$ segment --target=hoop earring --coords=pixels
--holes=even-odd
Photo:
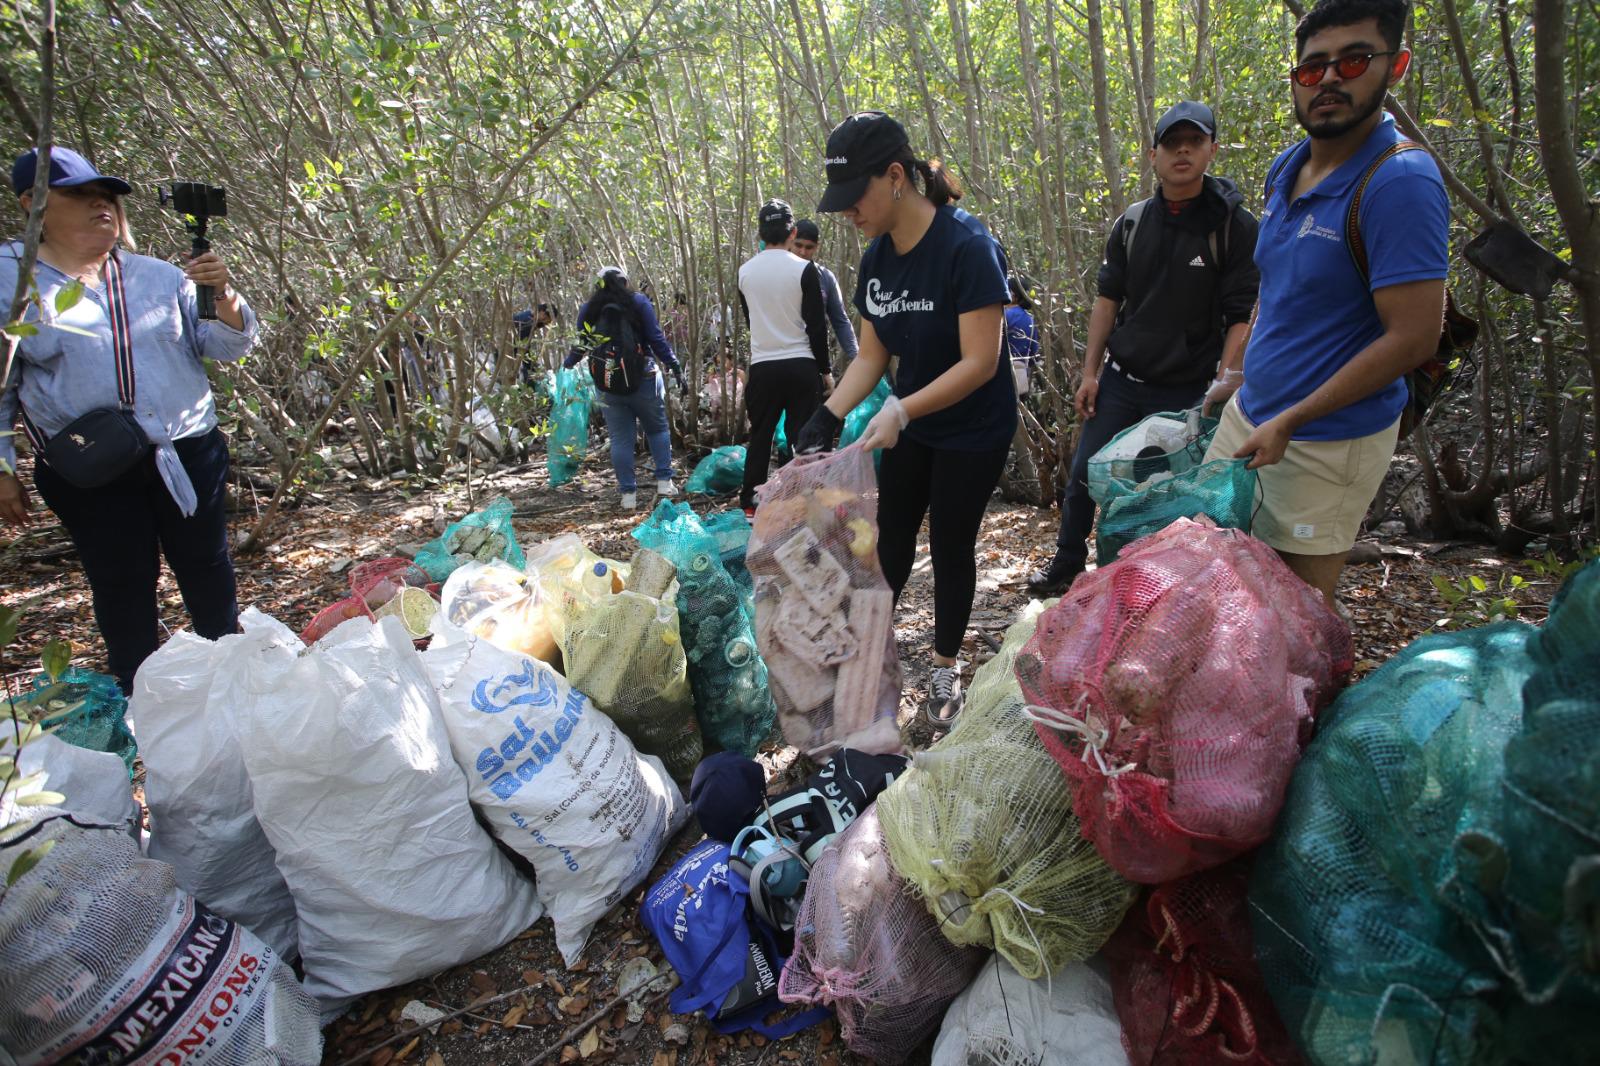
[[[902,197],[902,193],[900,187],[897,185],[892,188],[892,200],[899,201]]]

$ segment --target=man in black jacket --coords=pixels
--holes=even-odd
[[[1098,295],[1090,316],[1083,379],[1074,403],[1083,424],[1066,491],[1056,553],[1047,566],[1029,576],[1028,593],[1038,596],[1059,595],[1084,568],[1095,506],[1087,491],[1087,461],[1116,435],[1151,414],[1187,409],[1204,400],[1208,407],[1226,401],[1242,378],[1239,369],[1260,279],[1253,262],[1257,225],[1232,181],[1206,175],[1217,151],[1214,116],[1207,105],[1186,101],[1174,105],[1158,121],[1150,155],[1159,184],[1154,197],[1131,206],[1112,226],[1098,278]]]

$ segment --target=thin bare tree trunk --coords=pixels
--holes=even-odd
[[[1105,53],[1106,49],[1101,0],[1086,0],[1087,26],[1093,83],[1093,105],[1102,164],[1108,185],[1112,218],[1119,216],[1125,207],[1119,154],[1113,138]]]

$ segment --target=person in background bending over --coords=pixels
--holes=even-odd
[[[39,331],[20,340],[9,376],[0,386],[0,429],[9,430],[20,420],[34,450],[34,485],[72,538],[88,580],[111,674],[128,694],[139,666],[159,645],[161,629],[157,587],[162,556],[173,573],[196,634],[212,640],[237,631],[236,575],[229,554],[226,493],[230,464],[226,438],[219,428],[204,361],[235,362],[251,349],[257,333],[256,316],[231,284],[231,274],[214,251],[192,258],[183,269],[135,252],[121,199],[132,190],[125,180],[100,174],[88,159],[58,146],[51,151],[43,233],[32,278],[41,298],[22,313]],[[42,457],[48,443],[89,412],[118,407],[126,401],[149,445],[118,477],[93,487],[74,482]],[[29,496],[16,472],[15,436],[0,435],[0,519],[20,527],[32,521]],[[31,209],[39,154],[34,149],[16,160],[11,180],[25,214]],[[0,292],[13,293],[23,248],[14,240],[0,247]],[[215,320],[200,319],[196,285],[209,285],[215,292]],[[82,295],[57,310],[60,293],[79,284]]]
[[[940,162],[919,160],[902,125],[885,113],[870,111],[849,116],[830,133],[826,148],[827,189],[818,211],[839,212],[872,241],[862,258],[854,300],[862,320],[859,353],[834,393],[801,432],[795,446],[802,453],[831,447],[851,409],[873,390],[892,356],[900,358],[893,391],[858,441],[865,449],[883,449],[879,474],[879,558],[886,580],[898,597],[911,575],[919,530],[927,517],[934,583],[935,627],[933,654],[922,712],[935,726],[945,725],[961,706],[960,654],[976,591],[976,540],[988,501],[1000,479],[1017,424],[1017,399],[1010,374],[1002,372],[1004,308],[1008,293],[1003,252],[980,221],[955,206],[962,190]]]

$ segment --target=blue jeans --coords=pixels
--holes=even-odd
[[[665,407],[663,377],[656,371],[634,393],[627,395],[604,393],[602,412],[610,438],[610,456],[619,490],[624,493],[633,492],[637,489],[634,447],[636,427],[642,427],[653,460],[656,480],[666,480],[672,477],[670,437]]]
[[[1088,558],[1086,540],[1093,526],[1096,506],[1087,490],[1087,462],[1116,435],[1147,417],[1159,413],[1184,410],[1199,403],[1209,385],[1209,380],[1176,386],[1131,381],[1126,375],[1106,366],[1101,375],[1094,416],[1085,422],[1072,463],[1070,478],[1062,505],[1063,517],[1057,540],[1058,552],[1080,563]]]

